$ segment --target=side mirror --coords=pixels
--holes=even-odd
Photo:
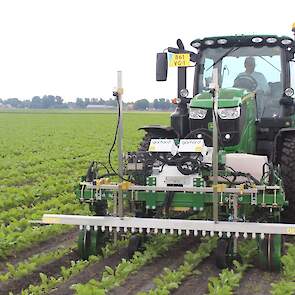
[[[156,70],[156,81],[166,81],[167,79],[168,66],[167,53],[157,53]]]

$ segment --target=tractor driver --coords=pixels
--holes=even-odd
[[[245,65],[245,72],[240,73],[237,77],[236,79],[237,79],[241,76],[245,76],[245,74],[251,76],[257,82],[257,86],[255,90],[256,91],[262,91],[265,93],[269,92],[269,87],[267,81],[265,77],[262,73],[254,71],[255,69],[255,58],[250,56],[245,58],[244,67]]]

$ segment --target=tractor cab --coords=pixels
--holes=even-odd
[[[294,126],[294,114],[295,64],[294,59],[295,43],[292,38],[284,36],[280,37],[275,35],[238,35],[234,36],[210,37],[192,41],[190,45],[196,49],[197,53],[185,50],[182,42],[178,40],[178,48],[168,47],[168,53],[158,54],[157,65],[157,81],[166,81],[167,71],[165,59],[171,64],[171,55],[176,55],[178,61],[178,106],[176,110],[171,116],[171,126],[180,138],[189,137],[203,138],[210,145],[208,133],[212,131],[212,120],[213,116],[212,109],[212,88],[218,89],[218,122],[220,142],[226,151],[262,154],[271,157],[275,147],[274,143],[277,136],[285,128]],[[188,99],[186,90],[187,80],[186,70],[188,66],[195,68],[192,97]],[[184,64],[186,54],[190,63]]]
[[[220,101],[219,120],[222,137],[225,146],[234,146],[238,144],[236,148],[240,151],[271,155],[273,148],[273,142],[280,129],[291,126],[294,113],[294,69],[295,65],[293,60],[295,48],[293,39],[286,37],[279,37],[274,35],[254,36],[232,36],[209,38],[194,41],[190,44],[198,50],[198,60],[196,64],[194,91],[194,96],[190,103],[190,110],[191,128],[206,128],[199,117],[194,115],[197,112],[205,112],[206,108],[201,106],[206,102],[201,100],[208,92],[215,71],[218,75],[218,86],[220,90]],[[243,135],[256,142],[255,148],[242,142]],[[202,109],[197,111],[198,106]],[[233,134],[229,132],[232,128]],[[240,129],[235,129],[233,125]],[[248,130],[248,133],[243,133]]]

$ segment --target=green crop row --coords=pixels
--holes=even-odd
[[[63,248],[59,248],[59,249],[47,252],[34,255],[31,257],[21,262],[16,265],[12,265],[11,263],[6,263],[7,269],[8,271],[4,273],[0,274],[0,281],[7,281],[11,279],[18,279],[22,277],[26,276],[34,271],[39,267],[41,266],[49,263],[60,258],[69,253],[74,249],[74,245],[69,247]]]
[[[244,273],[248,268],[252,266],[250,262],[253,258],[257,252],[257,246],[255,240],[246,240],[239,243],[239,252],[243,261],[243,265],[237,261],[233,261],[234,265],[232,269],[225,269],[220,273],[218,277],[213,277],[209,278],[208,288],[209,292],[209,295],[233,295],[234,289],[238,287]]]
[[[113,269],[107,266],[103,272],[102,277],[100,281],[93,279],[85,284],[77,284],[72,287],[78,295],[100,295],[105,294],[112,289],[118,286],[123,282],[124,282],[129,275],[138,271],[141,267],[150,262],[155,258],[161,255],[167,251],[172,245],[179,241],[180,237],[171,235],[167,236],[157,235],[150,240],[146,245],[144,253],[137,252],[134,254],[132,259],[130,260],[123,259],[121,263],[117,267]]]
[[[26,289],[21,292],[21,295],[44,295],[50,292],[54,288],[63,283],[75,275],[79,273],[85,269],[85,268],[110,256],[120,249],[127,246],[128,242],[128,239],[123,239],[118,241],[115,243],[108,243],[102,250],[102,256],[90,256],[88,260],[84,260],[72,261],[70,267],[66,268],[62,265],[60,272],[60,276],[56,277],[48,277],[45,273],[40,273],[41,284],[36,285],[31,285]],[[9,295],[13,295],[11,292]]]
[[[156,287],[147,292],[141,292],[137,295],[168,295],[173,290],[178,288],[183,281],[194,273],[194,269],[198,266],[200,262],[210,255],[212,251],[217,245],[217,237],[214,238],[205,238],[196,251],[192,252],[193,251],[187,251],[185,255],[183,264],[179,266],[176,270],[172,270],[168,268],[164,268],[164,273],[157,277],[153,280]]]
[[[282,256],[281,260],[283,267],[282,278],[279,282],[273,283],[270,285],[272,286],[271,293],[273,295],[290,295],[295,294],[295,245],[288,245],[288,250],[286,255]]]

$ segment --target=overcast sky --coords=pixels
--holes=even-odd
[[[35,95],[53,94],[62,96],[66,101],[74,100],[78,97],[96,97],[109,98],[116,83],[116,71],[123,70],[124,101],[132,101],[142,98],[152,99],[161,97],[172,98],[176,95],[176,69],[169,69],[169,82],[155,82],[155,63],[156,53],[169,46],[174,46],[177,38],[181,38],[188,49],[193,49],[188,45],[193,39],[204,36],[256,33],[272,33],[292,36],[291,26],[295,19],[294,0],[289,1],[243,1],[238,0],[186,1],[165,1],[113,0],[103,1],[95,0],[0,0],[0,98],[17,97],[21,99],[30,99]]]

